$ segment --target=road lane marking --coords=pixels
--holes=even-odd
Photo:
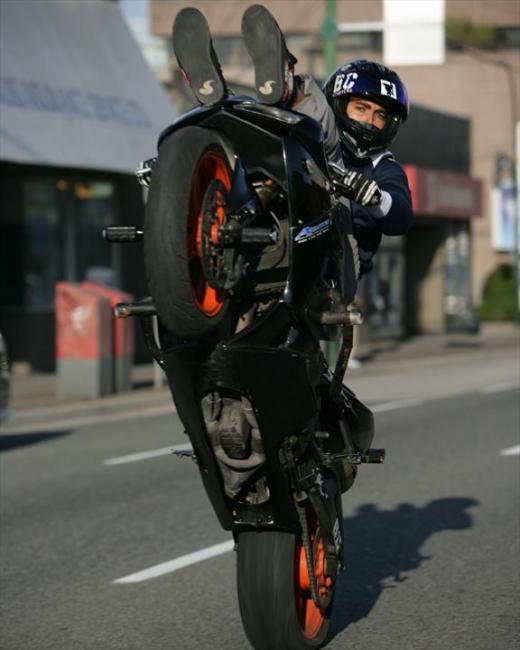
[[[101,463],[107,466],[112,466],[141,461],[159,457],[171,454],[176,451],[192,451],[192,446],[188,443],[167,447],[129,454],[124,456],[111,458],[103,460]],[[395,410],[421,404],[425,401],[421,399],[407,399],[383,403],[369,407],[374,413]]]
[[[34,420],[34,414],[24,425],[23,420],[23,413],[13,414],[12,423],[7,422],[2,425],[1,434],[18,434],[53,431],[60,429],[74,429],[101,424],[108,424],[133,419],[162,416],[177,413],[174,404],[170,402],[163,405],[143,406],[120,412],[114,413],[105,411],[91,414],[79,415],[73,415],[72,411],[78,407],[64,407],[57,410],[55,419]],[[451,396],[439,395],[438,396],[421,399],[403,400],[378,404],[372,407],[372,412],[383,412],[417,405],[423,402],[427,402],[437,399],[444,399]],[[475,391],[490,394],[520,388],[519,382],[507,382],[487,386],[480,389],[474,389],[468,393],[455,394],[450,397],[456,398],[463,395],[471,394]],[[53,410],[45,407],[40,410],[46,415]],[[110,405],[104,405],[104,409],[110,409]]]
[[[228,540],[228,541],[209,547],[148,568],[143,570],[120,578],[113,581],[114,584],[132,584],[141,582],[168,574],[188,566],[231,551],[234,547],[234,540]]]
[[[520,389],[520,384],[516,381],[512,382],[504,382],[490,385],[483,388],[478,391],[485,394],[493,394],[499,392],[516,389]]]
[[[424,403],[425,399],[404,399],[395,401],[378,404],[373,406],[369,406],[370,410],[375,413],[394,410],[419,405]]]
[[[504,456],[511,456],[520,455],[520,445],[517,445],[501,450],[500,454]]]
[[[106,459],[101,463],[108,466],[125,464],[172,454],[176,451],[192,451],[192,447],[190,443],[184,443],[178,445],[165,447],[141,452],[134,453],[123,456]]]

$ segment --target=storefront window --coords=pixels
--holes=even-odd
[[[404,258],[402,250],[402,238],[395,237],[391,239],[385,238],[374,260],[374,268],[366,278],[364,301],[365,321],[369,324],[373,337],[392,338],[400,337],[403,332],[403,297],[404,275]]]
[[[113,185],[108,182],[75,182],[74,189],[76,252],[75,276],[79,280],[91,280],[105,284],[114,284],[114,275],[112,259],[115,248],[104,243],[102,239],[102,231],[104,227],[115,222],[115,218],[113,205],[114,193]]]
[[[470,296],[469,225],[465,220],[460,222],[451,222],[448,227],[448,232],[445,242],[444,289],[444,308],[447,331],[471,328],[473,323],[473,315]]]
[[[25,304],[29,306],[44,306],[52,303],[54,298],[54,285],[57,280],[64,278],[64,206],[54,181],[46,180],[25,181],[23,188],[23,208],[25,237],[23,273],[24,299]]]
[[[118,281],[117,265],[118,247],[110,246],[102,240],[102,230],[106,225],[117,223],[115,204],[115,185],[108,181],[76,178],[56,175],[52,176],[25,178],[14,175],[1,179],[1,194],[4,207],[0,223],[1,228],[0,247],[2,272],[11,278],[10,282],[3,283],[0,292],[0,305],[8,307],[52,307],[54,303],[55,284],[59,281],[81,282],[86,279],[105,284],[115,285]]]

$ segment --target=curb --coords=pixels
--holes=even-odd
[[[175,411],[171,396],[167,389],[140,389],[89,401],[70,404],[57,404],[49,406],[16,410],[12,412],[11,416],[0,428],[0,434],[19,432],[23,429],[32,430],[43,428],[50,423],[61,426],[60,422],[69,424],[98,416],[99,421],[106,421],[112,417],[116,419],[125,419],[125,416],[136,417],[145,410],[159,413],[168,410]]]
[[[142,387],[133,390],[96,399],[54,404],[32,408],[19,408],[11,411],[11,415],[0,427],[0,434],[27,433],[51,428],[70,427],[128,419],[147,415],[152,416],[176,412],[168,387]],[[519,338],[515,331],[514,336],[467,337],[454,335],[449,338],[438,339],[425,349],[415,349],[413,342],[392,350],[378,349],[365,359],[361,357],[359,366],[350,367],[347,371],[346,380],[347,385],[350,377],[356,377],[427,365],[435,366],[454,363],[469,357],[478,358],[514,351],[517,356],[520,352]]]

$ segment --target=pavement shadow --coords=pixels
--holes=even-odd
[[[70,434],[71,430],[63,430],[59,431],[51,431],[14,434],[0,434],[0,453],[2,453],[13,450],[17,448],[41,443],[56,439]]]
[[[348,569],[339,576],[330,631],[331,638],[350,625],[369,615],[383,590],[396,587],[410,577],[404,574],[414,570],[431,557],[421,554],[421,547],[432,534],[447,530],[459,530],[469,528],[473,525],[473,518],[468,509],[478,505],[478,501],[468,498],[445,498],[434,500],[422,508],[404,503],[389,511],[379,510],[375,504],[362,505],[355,515],[343,520],[346,541],[345,558]]]

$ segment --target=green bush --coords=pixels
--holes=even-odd
[[[495,49],[500,43],[500,37],[497,29],[491,26],[474,24],[469,20],[465,18],[454,18],[446,20],[446,39],[449,46],[455,49],[461,49],[465,46],[469,46],[481,49]]]
[[[515,318],[516,312],[516,290],[515,271],[513,266],[509,264],[500,264],[488,277],[484,285],[482,301],[479,311],[479,315],[482,320],[495,321],[511,321]]]

